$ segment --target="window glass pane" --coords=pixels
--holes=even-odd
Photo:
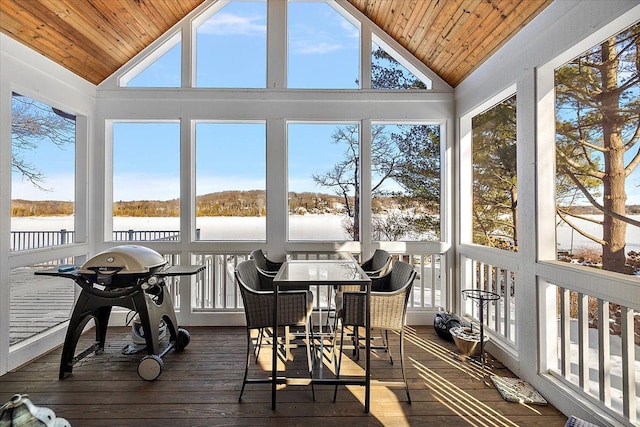
[[[431,241],[440,239],[440,129],[439,125],[428,125],[387,124],[372,126],[372,239],[378,241]]]
[[[359,189],[360,185],[359,152],[359,127],[355,124],[300,124],[288,124],[288,185],[289,225],[288,236],[289,240],[311,240],[334,241],[359,240]]]
[[[72,257],[35,265],[13,268],[10,273],[10,312],[9,337],[10,345],[15,345],[24,340],[46,331],[68,320],[70,316],[74,301],[74,282],[67,278],[44,276],[35,276],[35,271],[50,268],[55,268],[65,264],[75,264]]]
[[[513,96],[472,118],[473,212],[473,243],[514,251],[517,251],[518,242],[517,227],[517,174],[516,151],[516,95]]]
[[[232,1],[212,16],[196,29],[196,87],[234,88],[266,88],[266,1],[245,2],[241,1]]]
[[[64,112],[31,98],[14,93],[12,97],[11,136],[12,150],[11,165],[12,169],[11,182],[11,249],[15,251],[72,243],[74,239],[75,185],[75,116]]]
[[[113,124],[113,224],[114,240],[139,240],[143,241],[158,240],[180,240],[180,222],[180,124],[171,122],[118,122]]]
[[[197,123],[196,129],[196,225],[198,231],[197,240],[266,240],[266,129],[264,123]]]
[[[359,89],[359,58],[359,29],[324,2],[288,2],[288,88],[334,89]]]
[[[431,88],[431,81],[426,78],[424,82],[412,73],[397,60],[393,52],[389,52],[374,42],[372,44],[372,56],[371,60],[372,74],[372,78],[371,85],[373,89],[392,89],[396,90],[409,89],[426,89]]]
[[[637,164],[640,145],[638,104],[640,94],[639,61],[637,49],[640,42],[640,24],[636,24],[587,51],[555,71],[556,115],[556,196],[558,259],[626,274],[638,274],[640,247],[640,218],[638,214],[640,203],[640,171]]]
[[[128,82],[126,87],[181,87],[181,43],[179,42]]]

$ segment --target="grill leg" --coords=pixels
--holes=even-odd
[[[96,337],[97,351],[104,350],[108,322],[111,310],[111,306],[105,306],[94,297],[81,292],[74,308],[65,337],[59,372],[59,379],[63,379],[72,373],[77,343],[87,323],[93,318],[96,324]]]

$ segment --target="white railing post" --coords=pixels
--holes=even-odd
[[[630,423],[635,424],[637,419],[636,404],[636,382],[635,359],[634,322],[634,311],[626,307],[621,307],[621,316],[622,360],[622,382],[623,406],[623,413],[628,419]]]
[[[610,372],[610,346],[609,327],[608,323],[609,317],[609,303],[598,298],[598,337],[599,359],[599,399],[607,406],[611,406]]]

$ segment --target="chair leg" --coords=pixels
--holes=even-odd
[[[387,352],[390,364],[392,365],[394,364],[392,356],[389,345],[388,334],[388,330],[384,330],[383,338],[383,342],[385,351]]]
[[[334,353],[334,362],[336,373],[336,379],[340,379],[340,372],[342,356],[344,333],[344,324],[340,329],[340,347],[339,352],[337,356],[337,361]],[[338,385],[336,383],[334,390],[334,396],[333,401],[335,404],[337,397]],[[336,345],[335,338],[334,340],[334,351]],[[336,332],[337,335],[337,329]]]
[[[260,328],[258,331],[258,335],[255,346],[254,351],[256,362],[257,362],[262,345],[262,342],[264,334],[264,328]]]
[[[251,339],[251,334],[249,329],[247,329],[247,350],[246,348],[247,357],[245,369],[241,390],[238,401],[241,402],[243,393],[245,386],[247,383],[248,372],[250,364],[251,358],[251,351],[250,344],[252,340]]]
[[[309,326],[311,341],[310,341],[312,360],[312,369],[314,365],[315,366],[317,359],[317,353],[315,339],[313,323],[312,316],[311,317],[310,315],[308,324]],[[322,335],[320,335],[320,339],[322,339]],[[322,359],[322,355],[320,358]]]
[[[407,396],[408,402],[410,405],[412,403],[411,399],[408,385],[405,373],[404,362],[404,328],[402,328],[400,332],[400,354],[401,368],[403,380],[404,383]]]
[[[310,333],[310,325],[311,321],[305,323],[306,347],[309,376],[311,380],[311,384],[313,400],[314,401],[316,400],[314,387],[313,380],[313,364],[311,348],[312,343],[309,339],[313,337],[313,332]]]
[[[290,333],[290,328],[291,327],[287,326],[285,327],[284,336],[285,360],[290,361],[292,360],[291,349],[291,341],[292,341]]]
[[[353,355],[355,356],[355,360],[358,361],[360,360],[360,345],[359,328],[358,326],[354,326],[353,333],[353,338],[354,346]]]

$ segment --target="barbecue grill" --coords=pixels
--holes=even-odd
[[[171,297],[167,292],[164,278],[172,276],[193,275],[205,269],[205,266],[169,266],[163,256],[149,248],[136,245],[125,245],[114,247],[97,254],[81,266],[62,266],[58,268],[38,271],[34,274],[70,278],[82,288],[74,307],[65,338],[60,366],[59,379],[63,379],[71,374],[75,363],[92,353],[100,354],[104,349],[109,318],[113,306],[125,307],[137,312],[144,333],[147,355],[139,361],[137,371],[142,379],[150,381],[157,379],[161,373],[164,365],[162,358],[172,349],[180,352],[189,344],[190,336],[187,330],[178,327]],[[95,323],[96,342],[76,356],[75,352],[78,340],[85,326],[93,318]],[[162,322],[169,334],[169,343],[161,350],[158,330]]]

